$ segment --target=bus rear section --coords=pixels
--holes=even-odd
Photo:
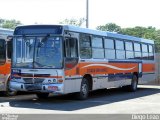
[[[12,44],[12,40],[7,38],[9,37],[8,36],[14,35],[13,34],[13,30],[6,29],[2,28],[0,28],[0,91],[4,91],[6,95],[14,95],[17,93],[10,91],[9,86],[10,74],[11,64],[11,60]]]
[[[10,88],[14,91],[20,91],[35,92],[39,98],[46,98],[51,93],[55,95],[60,94],[76,93],[77,97],[80,99],[85,99],[88,97],[89,91],[100,89],[109,88],[114,88],[126,86],[130,91],[137,91],[137,86],[140,81],[145,82],[154,78],[155,69],[154,54],[154,41],[135,37],[122,35],[115,33],[105,32],[81,28],[72,26],[54,25],[32,25],[30,26],[21,26],[16,28],[14,32],[13,46],[13,53],[11,77]]]

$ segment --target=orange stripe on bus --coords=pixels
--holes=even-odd
[[[142,65],[142,71],[145,72],[154,72],[155,70],[155,64],[146,64],[148,63]]]
[[[10,74],[10,72],[11,64],[9,63],[5,63],[5,64],[0,66],[0,74]]]
[[[65,71],[65,75],[67,75],[68,77],[68,75],[72,76],[73,75],[77,75],[76,71],[78,67],[79,70],[79,74],[77,74],[83,76],[85,74],[93,74],[91,75],[98,74],[112,74],[119,73],[138,72],[139,68],[138,70],[138,63],[79,63],[76,68],[70,69],[72,70],[67,70]]]

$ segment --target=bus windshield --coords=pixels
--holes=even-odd
[[[13,60],[13,67],[33,68],[61,68],[62,66],[62,37],[50,37],[45,36],[41,37],[15,37],[14,40],[13,47],[14,45]]]

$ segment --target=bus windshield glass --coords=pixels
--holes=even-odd
[[[32,68],[61,68],[62,66],[62,37],[52,37],[45,36],[41,37],[15,37],[13,45],[14,46],[13,61],[13,67],[17,67]]]

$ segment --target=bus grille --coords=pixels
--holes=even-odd
[[[30,84],[34,84],[35,82],[35,84],[39,83],[39,84],[43,82],[44,80],[45,79],[35,78],[24,78],[22,79],[26,82],[24,83]]]

